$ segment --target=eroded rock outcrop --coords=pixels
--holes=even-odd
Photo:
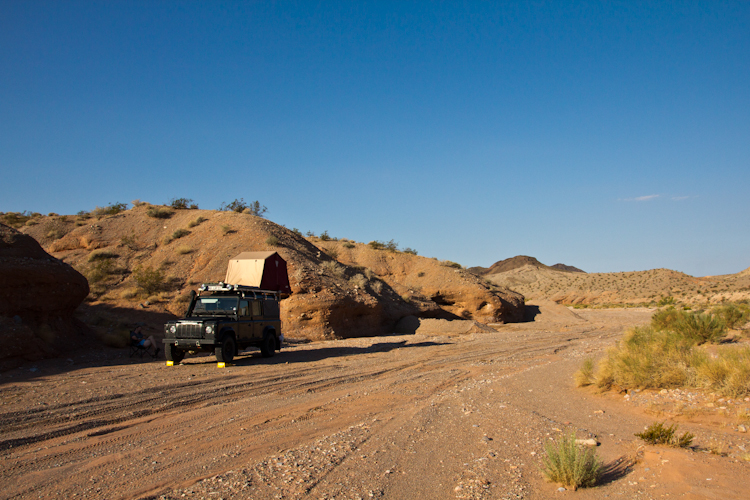
[[[85,277],[68,265],[46,253],[35,239],[0,223],[0,334],[3,340],[2,358],[20,356],[31,359],[66,351],[86,341],[82,326],[74,321],[73,312],[89,293],[89,286]]]

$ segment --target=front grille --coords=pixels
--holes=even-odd
[[[177,326],[176,338],[203,338],[203,323],[178,323]]]

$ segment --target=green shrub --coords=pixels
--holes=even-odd
[[[710,343],[716,343],[723,337],[726,332],[726,326],[723,321],[719,318],[709,314],[699,313],[683,312],[673,328],[678,333],[689,339],[694,340],[697,344]]]
[[[675,300],[673,296],[662,296],[658,302],[658,304],[657,302],[658,307],[662,307],[675,304]]]
[[[543,459],[543,473],[547,481],[557,483],[574,490],[580,487],[587,487],[594,486],[600,477],[602,469],[602,462],[598,459],[595,450],[575,444],[575,432],[570,432],[563,435],[554,443],[545,443],[545,449],[546,455]]]
[[[173,240],[181,238],[190,234],[190,231],[185,229],[179,229],[175,231],[174,231],[171,236]]]
[[[302,236],[302,235],[301,231],[297,228],[293,228],[292,227],[291,232],[298,236]]]
[[[384,243],[380,241],[375,240],[368,243],[368,245],[373,249],[377,250],[381,250],[385,248],[385,244]]]
[[[199,217],[189,223],[188,226],[190,228],[196,227],[197,226],[203,222],[205,222],[207,219],[201,216],[199,216]]]
[[[351,242],[347,241],[348,242],[344,242],[343,245],[344,248],[350,249],[355,247],[355,244]]]
[[[97,260],[118,258],[120,256],[115,253],[108,250],[94,250],[88,257],[87,261],[92,262]]]
[[[665,445],[685,448],[691,445],[694,435],[688,432],[679,437],[675,436],[678,425],[674,424],[667,427],[662,422],[656,422],[647,427],[644,432],[635,434],[635,436],[643,440],[649,444],[656,445],[660,444]]]
[[[327,230],[325,230],[321,233],[320,238],[323,241],[327,241],[331,240],[331,238],[328,233]]]
[[[111,275],[115,273],[115,265],[112,259],[103,259],[99,260],[94,260],[95,264],[85,273],[86,277],[90,284],[94,285],[103,281]]]
[[[145,213],[150,217],[161,219],[166,219],[171,217],[175,213],[172,209],[165,207],[151,206]]]
[[[270,235],[266,240],[266,244],[270,246],[279,246],[280,242],[279,238],[274,235]]]
[[[403,250],[404,254],[405,253],[413,255],[418,255],[418,254],[417,250],[415,250],[409,247],[408,247]]]
[[[720,317],[709,314],[682,310],[678,310],[672,307],[658,311],[652,316],[651,327],[657,331],[672,331],[697,344],[709,342],[717,342],[723,337],[726,332],[726,326]]]
[[[164,288],[164,282],[165,278],[162,272],[157,269],[137,267],[133,272],[133,277],[141,293],[147,296],[152,295],[160,291]]]
[[[452,261],[447,260],[441,262],[441,265],[452,268],[461,269],[462,267],[461,265],[457,263]]]
[[[250,204],[244,202],[244,198],[236,199],[228,203],[223,202],[219,208],[222,211],[233,211],[239,213],[244,213],[260,217],[267,211],[267,207],[263,206],[258,200],[248,203]]]
[[[144,202],[139,199],[134,199],[136,200],[131,201],[131,203],[133,206],[134,207],[138,207],[149,204],[146,202]]]
[[[725,323],[728,328],[733,329],[740,328],[750,320],[750,307],[746,304],[728,304],[715,308],[713,312]]]
[[[198,205],[194,203],[194,200],[185,198],[174,198],[170,200],[169,206],[175,209],[197,209]]]

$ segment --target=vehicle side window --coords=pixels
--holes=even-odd
[[[272,317],[277,318],[279,315],[279,305],[277,301],[273,300],[264,300],[264,310],[267,317]]]
[[[239,315],[242,316],[249,316],[250,314],[249,300],[241,300],[240,302],[240,306]]]
[[[253,300],[252,303],[252,315],[255,316],[260,316],[262,315],[261,308],[261,304],[259,300]]]

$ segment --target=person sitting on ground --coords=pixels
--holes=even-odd
[[[157,345],[156,341],[152,335],[144,339],[144,335],[142,332],[142,327],[138,326],[135,330],[131,332],[131,340],[139,346],[141,346],[146,349],[153,346],[155,350],[154,357],[158,357],[161,349]]]

